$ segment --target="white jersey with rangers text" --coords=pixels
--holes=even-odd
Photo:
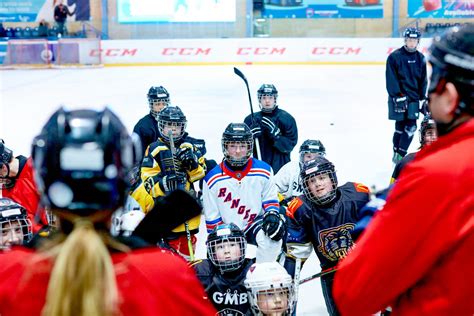
[[[239,228],[244,229],[259,215],[263,214],[264,211],[274,210],[279,211],[279,206],[276,186],[274,185],[273,172],[270,166],[266,162],[251,158],[244,169],[240,171],[234,171],[228,168],[224,161],[218,165],[208,173],[204,179],[203,192],[203,205],[207,229],[210,233],[218,224],[225,223],[235,223]]]

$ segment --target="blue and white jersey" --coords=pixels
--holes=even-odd
[[[273,177],[273,172],[270,166],[266,163],[255,158],[251,158],[243,170],[238,171],[234,171],[228,168],[224,161],[214,168],[205,176],[203,186],[203,206],[207,229],[210,233],[218,224],[225,223],[233,223],[243,230],[259,215],[266,211],[273,210],[279,211],[279,206],[277,192]]]

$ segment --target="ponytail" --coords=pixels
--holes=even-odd
[[[118,293],[113,264],[109,252],[105,243],[109,243],[111,239],[106,239],[104,244],[105,232],[103,235],[96,231],[92,221],[77,216],[73,221],[74,227],[72,231],[63,242],[58,244],[47,250],[46,254],[54,258],[54,266],[52,270],[47,291],[46,302],[42,312],[42,316],[79,316],[86,315],[109,316],[118,315]]]

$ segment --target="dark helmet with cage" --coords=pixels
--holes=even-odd
[[[244,123],[230,123],[226,128],[223,134],[221,143],[224,157],[224,159],[230,166],[235,167],[242,167],[247,163],[251,156],[253,152],[253,136],[251,132],[249,127]]]
[[[303,164],[300,174],[304,193],[307,199],[319,206],[323,206],[333,202],[337,195],[337,187],[338,183],[335,168],[333,164],[325,158],[320,156]]]
[[[174,141],[179,141],[184,135],[186,130],[187,122],[186,117],[182,111],[178,106],[169,105],[159,112],[158,117],[158,126],[159,132],[161,136],[166,142],[170,142],[170,133],[172,136]]]
[[[254,315],[271,315],[275,314],[282,315],[292,315],[295,297],[293,280],[284,267],[277,262],[266,262],[262,263],[254,263],[248,270],[244,284],[247,290],[249,297],[250,305]],[[276,299],[279,299],[279,304],[268,304]]]
[[[308,161],[313,159],[317,156],[325,156],[326,152],[326,150],[324,146],[320,140],[318,140],[306,139],[302,144],[299,149],[299,158],[300,168],[302,167],[305,161]]]
[[[273,84],[262,84],[258,90],[257,92],[257,96],[259,101],[259,105],[262,112],[272,112],[273,110],[277,105],[278,92],[276,88]],[[265,96],[273,96],[274,100],[273,107],[266,107],[262,106],[262,97],[264,97]]]
[[[437,93],[441,93],[444,89],[447,82],[451,82],[455,86],[459,96],[459,101],[456,112],[457,117],[463,112],[474,116],[474,24],[466,24],[466,25],[453,27],[449,29],[441,35],[435,36],[429,49],[428,61],[432,67],[432,71],[428,94]],[[450,126],[453,122],[449,123],[436,122],[439,134],[444,134],[444,130],[449,130]]]
[[[9,249],[13,245],[17,245],[29,242],[32,238],[32,225],[27,215],[27,212],[25,208],[19,204],[8,198],[0,198],[0,250],[5,249]]]
[[[436,123],[431,116],[432,115],[426,114],[428,115],[425,115],[420,125],[420,131],[419,129],[421,147],[425,146],[426,144],[430,144],[437,138],[437,134]],[[430,132],[434,135],[429,135],[429,137],[427,137],[427,133],[428,133]]]
[[[14,186],[16,178],[12,177],[10,177],[10,162],[11,162],[13,158],[13,154],[12,150],[11,150],[5,146],[3,139],[0,139],[0,185],[1,183],[4,188],[11,188]]]
[[[405,40],[405,50],[406,48],[409,52],[413,52],[416,51],[416,46],[413,48],[407,46],[406,44],[408,39],[416,39],[417,41],[417,43],[419,43],[422,35],[420,30],[418,28],[414,27],[409,27],[408,29],[407,27],[403,33],[403,36]]]
[[[154,109],[154,105],[159,105],[162,107],[164,107],[170,104],[170,96],[167,90],[162,86],[151,86],[147,94],[148,104],[149,102],[150,114],[156,119],[158,119],[158,113],[161,111],[157,111]]]
[[[209,259],[222,273],[234,271],[240,268],[243,264],[245,259],[246,247],[247,244],[245,236],[241,229],[233,223],[228,224],[222,224],[215,227],[213,231],[209,234],[206,242],[207,250],[207,255]]]
[[[34,139],[32,147],[32,155],[37,185],[42,195],[42,204],[54,210],[62,210],[82,216],[86,216],[97,211],[106,210],[114,210],[123,205],[126,197],[129,185],[127,175],[129,171],[140,159],[141,151],[138,137],[130,137],[125,127],[118,117],[108,108],[98,111],[89,109],[75,110],[67,110],[62,107],[52,115],[43,128],[40,135]]]

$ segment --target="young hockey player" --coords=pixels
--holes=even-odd
[[[22,206],[7,198],[0,198],[0,250],[8,250],[14,245],[20,245],[31,240],[32,236],[32,226],[26,211]]]
[[[293,149],[296,145],[298,141],[298,134],[296,121],[289,113],[279,108],[277,103],[278,93],[276,87],[272,84],[263,84],[258,90],[257,95],[261,111],[246,117],[244,121],[251,129],[254,139],[258,138],[259,142],[261,157],[257,157],[257,148],[254,148],[254,156],[270,165],[276,174],[283,165],[290,161],[290,155]]]
[[[247,243],[243,232],[234,223],[218,225],[208,236],[206,244],[207,248],[207,259],[201,260],[192,264],[195,271],[206,291],[207,297],[213,304],[217,310],[219,315],[251,315],[249,300],[246,289],[244,285],[244,280],[248,270],[255,260],[245,258]]]
[[[303,194],[303,191],[300,179],[300,169],[304,162],[315,159],[318,156],[325,156],[326,153],[325,148],[321,141],[308,139],[303,142],[299,149],[299,161],[290,161],[281,168],[275,176],[275,184],[277,185],[279,194],[281,194],[283,199],[286,200]]]
[[[113,212],[122,206],[128,187],[127,174],[141,153],[134,150],[134,144],[123,124],[114,113],[107,109],[101,111],[87,110],[68,111],[60,109],[52,115],[33,144],[32,158],[42,193],[42,201],[57,215],[60,223],[56,236],[36,250],[15,247],[10,251],[1,255],[0,282],[0,315],[110,315],[215,315],[214,307],[202,298],[205,294],[195,275],[183,259],[155,247],[136,249],[131,237],[126,244],[110,236],[108,228]],[[25,305],[24,297],[31,297]]]
[[[143,211],[147,214],[155,204],[155,200],[166,195],[175,190],[180,189],[188,191],[193,190],[193,183],[203,178],[205,173],[204,158],[194,145],[184,138],[187,122],[186,117],[179,107],[168,105],[158,115],[158,125],[161,137],[152,143],[146,151],[141,165],[140,180],[131,195],[138,203]],[[171,247],[190,260],[193,255],[196,239],[194,235],[199,231],[200,215],[176,228],[167,240]]]
[[[322,270],[326,270],[335,267],[340,260],[345,257],[355,244],[351,233],[359,219],[359,211],[369,200],[369,188],[359,183],[349,182],[339,187],[334,165],[323,157],[317,157],[316,159],[306,162],[301,169],[301,173],[304,195],[296,198],[288,204],[287,214],[289,218],[289,233],[287,239],[287,248],[288,254],[285,262],[285,266],[289,272],[293,273],[295,262],[295,258],[305,260],[309,255],[311,251],[304,251],[311,244],[319,259]],[[332,285],[334,274],[329,274],[321,277],[321,284],[328,312],[331,316],[339,314],[332,298]]]
[[[271,167],[266,163],[251,157],[253,146],[252,134],[248,126],[242,123],[231,123],[226,128],[222,137],[222,148],[224,156],[224,160],[207,174],[204,179],[203,192],[203,206],[207,229],[209,233],[218,225],[224,223],[233,223],[246,232],[248,242],[257,246],[257,262],[270,261],[275,261],[281,251],[282,241],[286,231],[285,219],[280,213],[276,188],[273,181],[273,173]]]
[[[245,285],[247,289],[250,300],[251,308],[254,315],[276,316],[291,315],[294,305],[294,287],[291,276],[287,272],[278,262],[267,262],[253,264],[248,271],[245,281]]]

